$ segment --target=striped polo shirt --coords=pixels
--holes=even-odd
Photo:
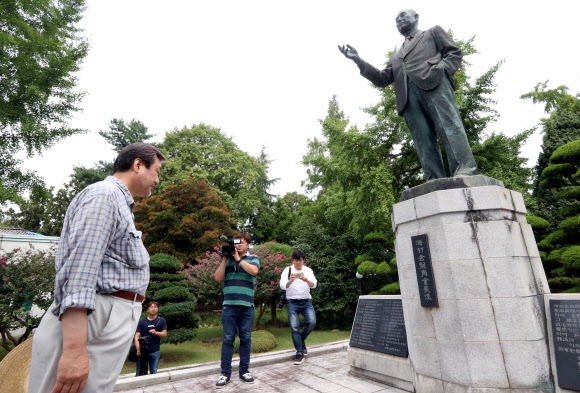
[[[246,272],[231,258],[228,258],[226,264],[225,279],[223,291],[224,298],[223,305],[239,305],[249,307],[254,307],[254,290],[256,281],[256,277]],[[242,258],[247,263],[260,267],[260,262],[257,256],[249,254],[245,254]]]

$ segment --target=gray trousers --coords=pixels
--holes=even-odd
[[[138,302],[134,302],[106,295],[96,295],[96,309],[88,317],[88,335],[87,348],[89,356],[90,368],[87,384],[82,393],[106,393],[113,392],[117,379],[121,371],[136,330],[137,324],[142,311],[142,305]],[[50,393],[56,382],[57,367],[62,353],[62,328],[58,317],[54,316],[51,311],[53,304],[45,314],[33,337],[31,368],[29,382],[28,393]]]
[[[473,175],[477,174],[477,168],[463,125],[455,100],[453,88],[448,78],[444,76],[441,82],[435,89],[428,91],[420,89],[408,78],[408,98],[403,116],[413,137],[414,145],[418,153],[424,173],[425,180],[447,177],[444,167],[440,148],[437,139],[438,134],[446,151],[451,176],[466,175]]]

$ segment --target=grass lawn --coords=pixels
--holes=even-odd
[[[221,342],[218,338],[222,337],[223,331],[221,326],[215,327],[201,328],[197,329],[198,335],[195,339],[189,342],[177,344],[163,344],[161,347],[161,357],[159,365],[159,370],[166,368],[207,362],[220,360],[221,348]],[[322,331],[314,330],[309,336],[307,340],[307,345],[314,345],[345,340],[350,338],[350,331]],[[276,338],[277,346],[273,351],[285,350],[293,348],[289,327],[275,328],[266,327],[262,329],[273,334]],[[126,361],[121,374],[135,373],[135,363]],[[217,339],[213,342],[203,342],[204,339]],[[234,353],[234,357],[238,356]]]

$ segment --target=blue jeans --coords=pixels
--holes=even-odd
[[[310,299],[288,299],[287,307],[288,319],[290,325],[293,344],[297,352],[302,352],[303,348],[302,347],[303,343],[316,326],[316,315]],[[305,319],[305,324],[301,332],[300,330],[300,321],[299,316],[301,313]]]
[[[240,360],[239,367],[239,374],[240,376],[249,371],[251,344],[251,335],[254,318],[254,308],[250,307],[233,305],[224,305],[222,308],[222,324],[224,333],[221,352],[221,373],[230,377],[232,372],[232,368],[231,364],[234,351],[234,343],[237,333],[239,333],[240,342],[239,355]]]
[[[160,350],[158,351],[149,353],[146,356],[149,367],[149,374],[156,374],[157,372],[158,365],[160,358]],[[141,361],[141,357],[139,357],[136,363],[136,376],[145,375],[147,375],[146,371],[141,374],[140,373]]]

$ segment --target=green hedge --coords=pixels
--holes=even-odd
[[[260,353],[267,352],[277,347],[276,337],[271,333],[267,331],[263,330],[258,330],[251,333],[252,338],[251,351],[253,353]],[[239,353],[239,348],[240,344],[239,337],[236,337],[234,344],[234,353]]]

